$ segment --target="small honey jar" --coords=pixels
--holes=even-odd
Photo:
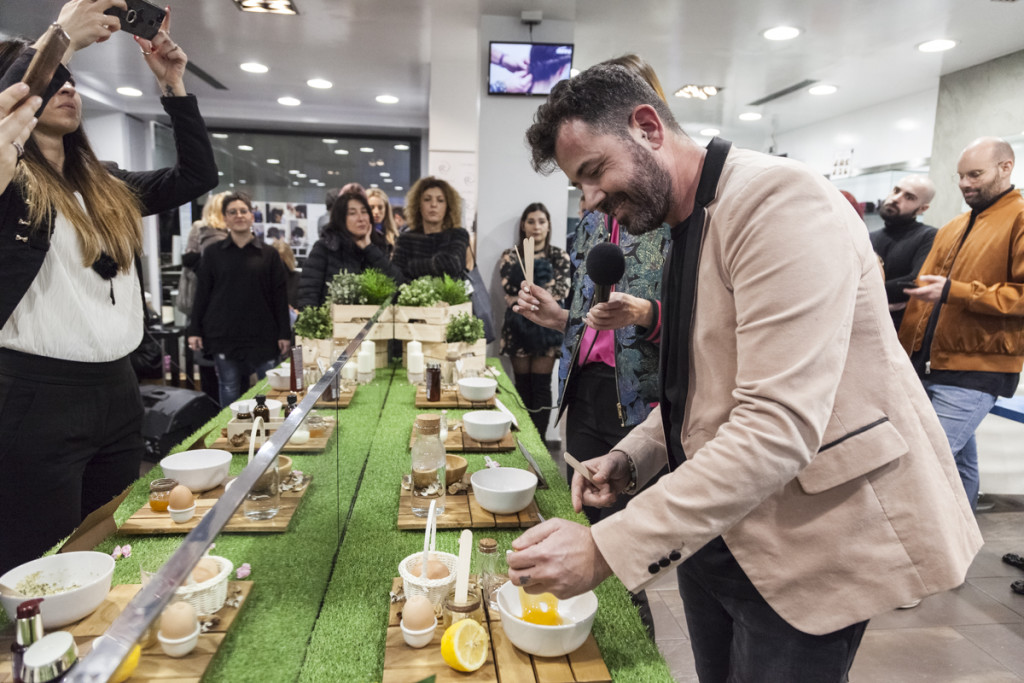
[[[150,485],[149,505],[153,511],[162,512],[166,512],[168,508],[170,495],[171,490],[179,484],[176,480],[169,478],[162,478],[151,481]]]

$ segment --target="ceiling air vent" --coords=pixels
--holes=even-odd
[[[799,90],[806,88],[818,82],[816,79],[807,79],[796,84],[780,90],[763,97],[755,101],[748,103],[748,106],[757,106],[762,105],[780,98]]]

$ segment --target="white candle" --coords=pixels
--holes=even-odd
[[[342,367],[342,377],[344,380],[353,381],[357,379],[357,362],[354,360],[350,360]]]
[[[422,346],[421,342],[417,341],[409,341],[407,345],[407,351],[411,359],[413,354],[422,354]]]
[[[367,340],[362,343],[360,349],[360,353],[368,351],[371,355],[375,355],[375,344],[372,340]]]
[[[374,370],[374,365],[375,357],[373,353],[366,351],[361,351],[358,356],[358,373],[372,373]]]
[[[408,366],[407,368],[409,373],[424,373],[424,355],[420,352],[410,352],[408,356]]]

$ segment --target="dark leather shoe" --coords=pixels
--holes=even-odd
[[[1011,590],[1018,594],[1024,595],[1024,580],[1016,580],[1011,585]]]
[[[1015,553],[1008,553],[1002,556],[1002,561],[1019,569],[1024,570],[1024,557]]]

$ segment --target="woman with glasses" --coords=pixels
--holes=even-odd
[[[220,402],[225,408],[249,388],[248,379],[254,372],[260,380],[291,347],[291,332],[287,296],[287,272],[276,249],[256,240],[252,232],[253,217],[251,201],[247,195],[236,193],[223,198],[223,212],[229,234],[229,238],[207,247],[200,264],[196,295],[188,339],[189,347],[196,351],[203,349],[213,355],[218,377]]]

